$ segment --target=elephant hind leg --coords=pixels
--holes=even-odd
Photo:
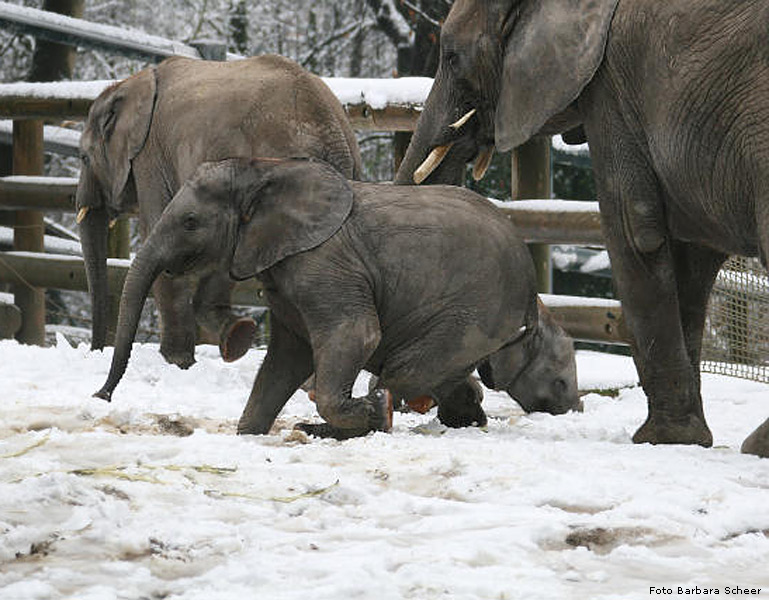
[[[334,325],[327,323],[329,327],[313,336],[316,378],[315,399],[319,414],[327,422],[322,425],[300,425],[299,428],[314,435],[344,439],[364,435],[372,430],[388,431],[391,426],[391,402],[384,390],[375,390],[364,397],[352,397],[352,389],[356,378],[378,346],[381,336],[377,315],[373,313],[366,315],[360,315],[353,323],[341,322]]]
[[[481,406],[483,393],[479,383],[472,376],[467,376],[458,384],[444,384],[432,394],[438,401],[438,417],[441,423],[449,427],[458,428],[472,426],[484,427],[487,423],[487,417]]]

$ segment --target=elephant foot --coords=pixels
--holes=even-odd
[[[162,355],[168,363],[173,364],[184,370],[188,369],[195,363],[194,352],[182,351],[173,351],[164,349],[162,345],[160,351]]]
[[[270,428],[264,428],[245,423],[241,420],[238,424],[236,431],[237,435],[264,435],[268,433]]]
[[[451,407],[451,409],[443,407],[439,403],[438,408],[438,419],[445,426],[453,428],[460,428],[473,426],[484,427],[487,425],[487,416],[479,404],[469,405],[458,407]]]
[[[769,458],[769,419],[768,419],[744,440],[740,451],[745,454],[750,454],[764,458]]]
[[[302,431],[309,435],[320,438],[328,438],[342,441],[353,438],[365,436],[370,430],[366,428],[351,429],[339,428],[327,423],[314,424],[308,423],[299,423],[294,426],[295,430]]]
[[[342,441],[356,437],[361,437],[372,431],[379,431],[388,432],[392,429],[393,417],[393,397],[389,391],[381,388],[370,392],[366,398],[375,409],[367,427],[344,428],[335,426],[329,423],[312,424],[308,423],[299,423],[295,425],[294,429],[302,431],[310,435],[321,438],[330,438]]]
[[[225,362],[233,362],[245,355],[252,345],[257,333],[257,326],[254,320],[247,317],[243,317],[238,319],[232,323],[220,343],[220,353]]]
[[[633,442],[638,444],[642,443],[661,444],[676,444],[699,445],[705,447],[712,447],[712,434],[704,420],[700,416],[691,415],[682,419],[675,420],[649,416],[646,421],[633,436]]]

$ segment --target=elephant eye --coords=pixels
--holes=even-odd
[[[193,214],[186,214],[183,221],[183,226],[185,231],[193,231],[197,230],[199,225],[197,217]]]
[[[447,52],[446,54],[445,61],[452,71],[456,72],[459,67],[459,61],[460,63],[459,55],[453,52]]]
[[[81,164],[82,162],[83,166],[88,166],[90,162],[90,158],[87,154],[83,153],[80,156]]]

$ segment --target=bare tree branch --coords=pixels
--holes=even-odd
[[[400,4],[406,7],[424,20],[438,28],[441,28],[441,23],[431,17],[425,12],[414,4],[408,0],[400,0]]]
[[[307,67],[319,52],[323,49],[329,46],[335,42],[350,35],[354,31],[368,28],[373,26],[373,23],[365,22],[355,22],[335,32],[324,40],[318,43],[312,48],[298,61],[303,67]]]
[[[403,16],[396,8],[391,0],[367,0],[367,3],[374,13],[378,27],[392,42],[397,47],[408,45],[412,36],[410,27]]]

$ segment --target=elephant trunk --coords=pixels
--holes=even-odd
[[[427,157],[432,149],[432,143],[434,136],[433,128],[428,126],[429,119],[426,115],[428,106],[431,104],[433,93],[431,92],[429,96],[424,109],[417,123],[416,128],[408,147],[405,155],[399,167],[394,179],[395,185],[415,185],[414,174]]]
[[[101,187],[91,168],[83,164],[81,171],[76,196],[77,217],[92,309],[92,339],[91,346],[93,350],[101,350],[107,342],[108,299],[107,264],[109,217],[104,201],[104,195]]]
[[[153,283],[163,268],[151,236],[144,244],[132,263],[127,275],[121,296],[114,352],[110,369],[107,380],[103,386],[94,396],[110,402],[112,393],[125,372],[144,304]]]
[[[402,162],[394,178],[394,183],[400,185],[412,185],[416,183],[462,185],[465,180],[466,163],[473,158],[475,150],[465,148],[468,142],[474,145],[474,141],[463,136],[462,131],[475,112],[463,111],[458,120],[449,117],[454,113],[440,108],[441,89],[435,84],[429,95],[417,124],[416,129]],[[426,162],[433,162],[432,166],[427,167]]]
[[[92,350],[100,350],[106,345],[107,337],[108,304],[107,265],[108,214],[104,208],[95,208],[88,210],[83,208],[78,216],[82,249],[84,259],[92,309],[92,339],[91,346]]]

